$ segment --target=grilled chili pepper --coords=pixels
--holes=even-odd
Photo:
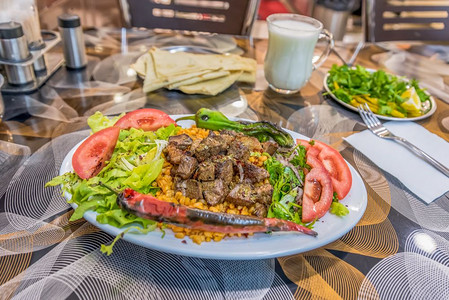
[[[247,135],[256,137],[261,142],[267,141],[270,137],[276,141],[281,147],[294,147],[294,140],[289,134],[277,125],[267,121],[254,122],[230,121],[225,115],[218,111],[209,110],[205,108],[200,108],[195,115],[178,118],[176,121],[183,120],[194,120],[197,127],[213,130],[224,130],[222,129],[232,130],[243,133]]]
[[[127,188],[117,197],[117,202],[120,207],[140,217],[190,228],[223,233],[246,233],[276,231],[294,231],[303,233],[308,235],[317,236],[316,232],[310,229],[290,221],[271,218],[260,218],[223,213],[219,213],[196,209],[185,206],[159,200],[151,195],[147,195],[141,194],[131,189]]]

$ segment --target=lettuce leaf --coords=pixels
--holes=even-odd
[[[333,201],[329,210],[329,212],[336,215],[340,217],[346,216],[349,212],[348,208],[344,205],[340,203],[336,192],[334,192],[332,201]]]
[[[94,133],[103,129],[109,127],[113,126],[117,121],[120,118],[126,114],[122,113],[121,115],[114,117],[110,119],[106,116],[104,116],[101,112],[97,111],[92,115],[88,118],[87,122],[93,133]]]
[[[162,151],[167,144],[167,139],[178,132],[180,128],[172,124],[164,128],[161,128],[154,132],[148,132],[138,129],[121,130],[117,144],[110,160],[97,176],[84,181],[74,173],[70,172],[56,177],[46,183],[46,187],[53,186],[61,186],[63,192],[69,192],[72,198],[67,202],[78,204],[72,216],[71,221],[82,218],[86,211],[92,210],[97,212],[97,221],[102,224],[108,224],[119,228],[131,226],[125,232],[131,230],[143,233],[156,229],[157,222],[141,218],[121,209],[117,203],[117,193],[127,188],[131,188],[143,194],[155,193],[159,188],[151,186],[161,172],[164,162]],[[98,112],[89,118],[88,123],[94,132],[113,125],[120,116],[110,119]],[[119,236],[110,246],[102,246],[102,250],[111,253],[113,244],[121,237]],[[115,194],[111,189],[117,191]]]
[[[330,213],[331,213],[340,217],[346,216],[349,212],[348,208],[342,204],[338,202],[334,202],[331,204],[330,211],[329,209]]]

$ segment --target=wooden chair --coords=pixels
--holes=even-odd
[[[439,0],[363,0],[362,5],[362,21],[364,36],[363,40],[359,43],[352,56],[347,63],[351,65],[353,64],[359,52],[364,46],[366,42],[374,43],[378,42],[399,41],[432,41],[436,42],[449,41],[449,1]]]
[[[423,41],[449,41],[449,1],[435,0],[428,0],[424,1],[420,0],[364,0],[365,4],[364,15],[364,21],[365,41],[370,42],[397,41],[408,41],[412,40]]]
[[[244,36],[249,36],[256,17],[259,4],[259,0],[216,0],[212,1],[208,0],[119,0],[124,21],[130,27],[142,27],[152,29],[156,28],[189,31],[217,33]]]

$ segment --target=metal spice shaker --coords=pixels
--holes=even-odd
[[[0,58],[10,62],[23,62],[31,58],[31,55],[28,49],[27,39],[24,34],[21,24],[14,22],[0,23]],[[4,67],[8,83],[15,85],[22,85],[31,82],[35,80],[34,72],[31,65],[24,66],[16,65],[11,65],[5,64]]]
[[[63,51],[67,67],[73,69],[79,69],[85,67],[87,64],[87,56],[86,58],[84,39],[79,16],[72,14],[63,14],[58,17],[58,23],[62,41]]]

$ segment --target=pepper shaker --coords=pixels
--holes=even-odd
[[[87,56],[86,58],[84,39],[79,16],[72,14],[63,14],[58,17],[58,23],[61,36],[62,43],[64,56],[66,61],[66,67],[73,69],[79,69],[85,67],[87,64]]]
[[[31,55],[28,49],[27,39],[24,34],[21,24],[14,22],[0,23],[0,58],[7,61],[14,62],[23,62],[31,58]],[[22,85],[34,81],[35,79],[34,73],[31,65],[24,66],[4,64],[4,66],[8,83],[15,85]]]

